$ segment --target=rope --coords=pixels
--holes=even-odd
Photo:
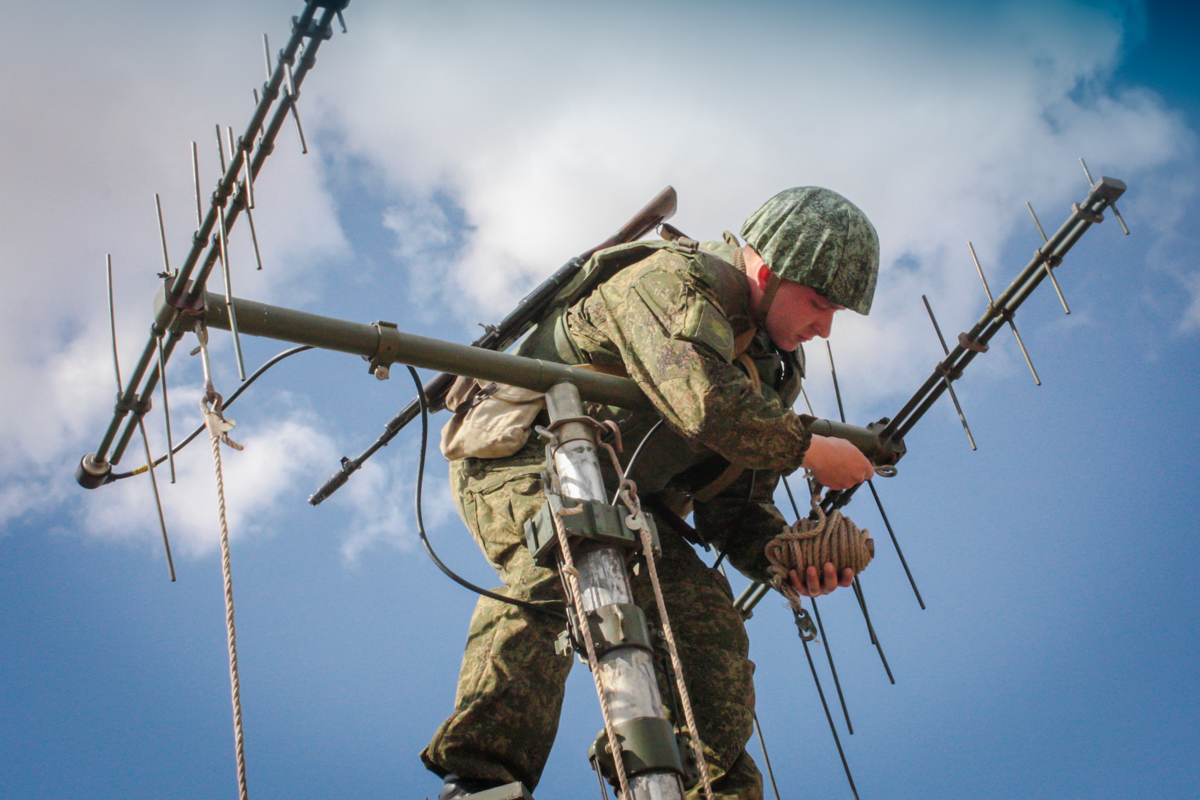
[[[234,420],[227,420],[222,413],[222,397],[214,389],[210,377],[207,348],[207,336],[205,331],[200,337],[205,377],[205,394],[199,403],[211,439],[218,498],[218,510],[221,532],[222,569],[226,615],[227,638],[234,728],[239,800],[248,800],[248,789],[247,785],[237,652],[230,550],[220,446],[222,442],[239,451],[244,448],[229,437],[229,432],[235,425]]]
[[[628,800],[632,800],[622,756],[614,726],[610,704],[599,678],[599,664],[594,642],[583,604],[582,590],[579,581],[579,573],[574,563],[565,528],[561,518],[562,508],[552,506],[552,518],[559,546],[563,574],[571,602],[574,607],[578,628],[584,640],[588,665],[593,677],[601,708],[603,721],[620,787],[620,796]],[[552,447],[547,447],[547,463],[551,476],[556,475],[552,470],[553,460]]]
[[[684,680],[682,663],[679,656],[657,572],[650,531],[636,494],[636,488],[632,481],[623,478],[618,492],[631,513],[626,519],[626,523],[630,528],[638,530],[658,610],[664,638],[667,643],[676,684],[685,719],[707,800],[715,800],[702,743],[694,716],[689,693]]]
[[[788,579],[792,569],[803,575],[810,565],[820,569],[824,563],[833,563],[839,576],[846,567],[852,569],[856,574],[863,571],[874,555],[874,544],[867,529],[861,530],[837,509],[827,515],[821,507],[819,494],[812,497],[812,506],[816,519],[801,519],[766,544],[765,553],[768,560],[772,586],[785,596],[794,609],[800,609],[800,595]]]

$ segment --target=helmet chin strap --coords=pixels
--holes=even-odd
[[[767,286],[765,287],[757,309],[757,318],[760,324],[765,325],[767,317],[775,296],[783,280],[777,274],[772,271]]]
[[[771,306],[782,281],[779,275],[772,271],[768,267],[770,278],[760,298],[755,314],[757,323],[764,326]],[[744,273],[752,280],[756,276],[750,276],[742,249],[738,247],[734,253],[734,267]]]

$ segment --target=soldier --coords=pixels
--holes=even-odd
[[[804,370],[802,343],[829,334],[836,311],[869,312],[878,270],[879,247],[875,230],[861,210],[830,189],[803,187],[783,191],[754,213],[741,228],[744,246],[728,231],[721,242],[637,242],[599,252],[522,346],[521,354],[629,376],[652,401],[658,414],[588,404],[589,415],[618,422],[625,442],[645,443],[628,475],[636,482],[643,506],[656,517],[663,553],[658,568],[717,798],[762,798],[762,778],[744,747],[751,735],[754,695],[747,637],[725,576],[701,561],[689,540],[714,547],[738,569],[756,580],[767,580],[764,547],[787,523],[771,501],[780,476],[804,466],[824,487],[849,488],[872,476],[872,464],[848,442],[812,435],[792,409]],[[563,626],[560,618],[481,597],[471,622],[454,711],[421,755],[427,767],[445,779],[441,800],[448,800],[515,780],[536,788],[555,736],[570,657],[556,654],[554,643]],[[534,565],[522,529],[543,502],[544,445],[527,435],[532,415],[516,423],[521,432],[498,452],[493,441],[444,444],[458,511],[506,586],[499,593],[540,607],[562,610],[564,590],[556,572]],[[795,588],[808,597],[851,584],[853,572],[828,565],[790,576]],[[633,577],[635,598],[653,621],[655,605],[643,570]],[[480,404],[463,404],[447,431],[452,433],[478,409],[503,400],[492,395]],[[659,676],[664,699],[674,688]],[[694,531],[681,520],[694,512]]]

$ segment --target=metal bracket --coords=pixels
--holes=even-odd
[[[297,15],[292,17],[292,32],[311,39],[330,40],[333,35],[333,28],[329,25],[322,26],[314,20],[310,20],[306,28],[301,28],[300,23],[300,19]],[[318,3],[319,6],[325,6],[328,4]]]
[[[562,507],[557,497],[550,495],[548,500],[533,519],[527,521],[524,527],[527,544],[537,565],[550,568],[554,566],[554,552],[559,545],[552,517],[556,505],[561,508],[561,519],[568,536],[580,539],[590,539],[636,550],[640,545],[640,538],[637,532],[629,528],[625,521],[625,509],[597,501],[571,502],[570,506]],[[655,552],[660,551],[657,530],[651,517],[646,516]]]
[[[379,335],[379,347],[369,361],[369,373],[381,380],[388,380],[390,373],[390,365],[399,359],[401,348],[399,343],[398,328],[396,323],[381,321],[372,323]]]
[[[664,719],[653,717],[640,717],[613,724],[626,774],[630,777],[653,772],[673,772],[682,778],[684,774],[678,741],[671,723]],[[588,757],[610,784],[616,786],[618,781],[606,731],[602,729],[595,742],[589,747]]]
[[[615,649],[625,647],[640,649],[651,653],[653,649],[651,637],[644,611],[635,604],[616,603],[599,607],[588,614],[588,624],[596,649],[596,654],[598,658]]]
[[[906,446],[902,438],[880,438],[878,449],[872,459],[876,465],[893,465],[906,455]],[[879,435],[887,426],[890,422],[890,418],[884,417],[878,421],[870,423],[866,426],[867,430]]]
[[[534,800],[532,796],[522,783],[517,782],[507,784],[464,796],[463,800]]]

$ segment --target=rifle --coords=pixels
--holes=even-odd
[[[523,299],[498,325],[486,326],[485,332],[472,346],[501,352],[506,350],[542,319],[558,293],[579,271],[593,254],[601,250],[638,240],[674,215],[677,205],[677,195],[673,187],[669,185],[615,233],[603,242],[569,260],[552,275]],[[341,458],[341,467],[309,499],[309,503],[316,506],[338,489],[378,450],[389,443],[399,432],[420,413],[420,400],[414,399],[385,425],[385,432],[356,459]],[[430,412],[444,408],[445,397],[457,375],[443,372],[428,381],[423,388]]]

